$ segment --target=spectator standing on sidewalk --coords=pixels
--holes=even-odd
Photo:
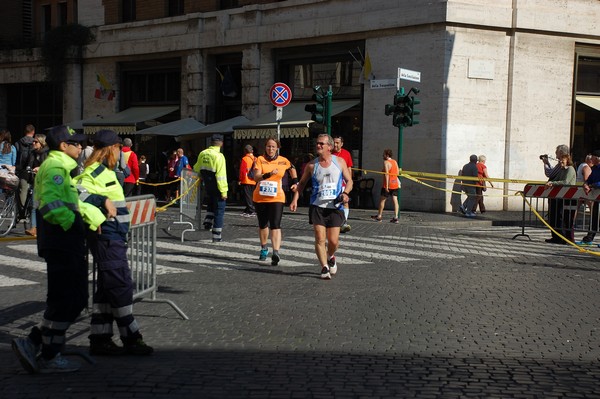
[[[257,184],[253,194],[253,199],[257,214],[259,227],[260,251],[259,260],[263,261],[267,259],[268,251],[267,242],[270,230],[272,247],[271,266],[277,266],[280,260],[279,252],[282,240],[281,223],[284,205],[286,200],[282,182],[284,174],[289,171],[291,176],[290,187],[291,191],[295,193],[298,181],[296,169],[288,159],[279,154],[280,143],[274,138],[268,138],[265,144],[265,153],[257,158],[253,171],[254,179]]]
[[[225,157],[221,152],[223,144],[223,135],[219,134],[214,134],[211,139],[211,146],[201,152],[195,165],[193,170],[200,174],[205,188],[208,201],[206,215],[203,223],[205,230],[212,230],[212,242],[220,242],[222,239],[222,231],[228,190],[228,186]]]
[[[487,180],[483,180],[484,178],[489,180],[489,176],[487,172],[487,166],[485,165],[486,159],[486,155],[480,155],[478,158],[477,168],[478,172],[478,177],[481,179],[477,182],[476,193],[477,197],[476,199],[476,203],[472,211],[474,214],[477,210],[478,205],[481,213],[485,213],[486,209],[484,203],[483,191],[486,191]],[[489,183],[492,188],[494,187],[491,181]]]
[[[592,161],[593,156],[591,154],[587,154],[583,162],[578,166],[577,170],[576,179],[577,183],[579,183],[583,184],[587,179],[591,173],[591,172],[593,165],[593,159]]]
[[[81,134],[72,134],[64,125],[52,129],[46,137],[50,152],[47,158],[41,165],[35,178],[35,200],[38,204],[38,233],[37,242],[38,254],[47,262],[47,291],[46,308],[41,323],[33,328],[27,337],[13,339],[12,347],[24,368],[31,373],[73,372],[80,368],[80,364],[62,357],[61,352],[66,340],[66,331],[88,304],[88,266],[85,241],[86,229],[84,221],[88,223],[91,230],[95,230],[105,219],[104,215],[94,207],[79,202],[77,190],[70,177],[70,173],[77,165],[76,161],[81,150],[81,143],[87,138]],[[109,202],[106,206],[108,218],[117,214]],[[41,356],[37,356],[41,346]]]
[[[464,179],[462,182],[462,190],[466,193],[467,197],[463,203],[459,210],[467,217],[474,217],[476,216],[473,210],[476,205],[477,201],[477,194],[475,186],[477,182],[476,180],[470,180]],[[477,163],[478,159],[477,155],[471,155],[469,163],[468,163],[463,166],[461,175],[471,177],[478,177],[478,172]]]
[[[168,184],[166,190],[166,198],[165,198],[167,202],[173,200],[173,196],[174,194],[176,199],[178,197],[179,187],[180,183],[179,182],[175,176],[177,163],[178,161],[177,151],[172,151],[167,161],[166,169],[167,175],[167,181],[171,182],[173,183]]]
[[[392,159],[392,149],[384,149],[383,156],[384,163],[382,171],[383,173],[383,181],[378,210],[378,214],[370,217],[377,222],[382,222],[383,212],[387,199],[391,197],[393,202],[394,210],[394,217],[389,221],[392,223],[398,224],[399,205],[397,195],[400,188],[400,182],[398,177],[399,173],[399,167],[396,161]]]
[[[15,172],[17,159],[17,151],[15,146],[11,142],[11,133],[7,130],[2,130],[0,133],[0,166],[3,165],[12,172]]]
[[[546,154],[539,157],[542,161],[544,166],[544,172],[549,181],[555,180],[563,168],[560,161],[553,167],[549,162],[549,158]],[[556,222],[559,218],[559,209],[562,213],[562,200],[550,198],[548,201],[548,217],[552,226],[556,224]],[[558,145],[555,150],[556,160],[560,160],[565,155],[569,155],[569,149],[567,145]],[[562,243],[561,239],[556,240],[554,236],[546,242],[551,242],[558,241],[558,243]]]
[[[568,210],[564,211],[564,205],[570,206],[576,204],[577,200],[560,200],[555,202],[553,210],[555,214],[549,214],[549,225],[572,242],[574,239],[572,225],[573,215],[574,211]],[[561,168],[554,178],[546,183],[547,187],[567,185],[574,185],[576,182],[576,172],[569,154],[560,156],[559,161]],[[544,240],[548,243],[567,244],[553,231],[551,231],[552,238]]]
[[[96,290],[93,294],[93,305],[90,334],[90,355],[148,355],[153,352],[153,348],[145,344],[137,322],[133,315],[133,294],[134,288],[127,256],[127,238],[130,222],[130,216],[123,191],[118,182],[114,169],[119,157],[120,143],[118,135],[113,130],[99,130],[94,137],[94,150],[86,162],[84,173],[76,177],[75,181],[80,192],[79,199],[84,202],[111,214],[101,225],[97,232],[88,234],[88,244],[97,268],[97,279]],[[119,346],[112,341],[114,321],[116,322],[123,347]],[[108,210],[107,203],[117,209],[113,212]]]
[[[353,183],[351,173],[344,160],[331,154],[333,146],[333,139],[328,134],[318,134],[316,141],[316,152],[318,157],[307,165],[294,193],[290,208],[292,212],[296,212],[299,195],[303,191],[305,186],[310,182],[312,186],[309,211],[309,223],[313,224],[315,239],[315,250],[321,269],[320,278],[329,279],[338,272],[335,253],[338,248],[340,228],[344,222],[343,204],[348,202],[350,193],[353,187]],[[342,184],[345,179],[346,187],[342,190]]]
[[[253,201],[253,193],[256,185],[252,173],[253,173],[252,169],[256,158],[253,153],[253,147],[249,144],[244,147],[245,153],[240,162],[238,183],[241,189],[243,199],[245,204],[245,208],[241,215],[244,217],[252,217],[256,216],[255,207]]]
[[[124,178],[124,193],[127,198],[134,195],[135,190],[138,183],[139,177],[139,163],[137,155],[131,148],[132,146],[132,140],[129,138],[125,138],[123,141],[122,153],[130,172],[130,174]]]
[[[584,183],[583,188],[585,193],[588,194],[591,190],[600,188],[600,150],[595,150],[592,154],[592,159],[593,165],[591,173]],[[599,202],[594,201],[592,207],[590,219],[591,219],[591,230],[582,238],[583,239],[575,244],[579,245],[592,245],[599,226]]]
[[[147,162],[146,163],[146,159],[145,155],[141,155],[139,158],[139,169],[140,173],[139,178],[139,182],[146,182],[147,177],[149,173],[149,166]],[[141,195],[142,193],[142,184],[138,184],[137,186],[136,195]]]
[[[344,144],[343,137],[338,135],[333,138],[334,147],[333,148],[332,154],[336,156],[341,157],[345,161],[347,166],[349,169],[353,167],[353,163],[351,153],[342,147]],[[344,208],[343,210],[345,218],[345,222],[340,228],[340,233],[346,233],[350,231],[352,227],[348,224],[349,210],[349,202],[344,203]],[[345,187],[345,181],[344,184]]]
[[[19,139],[15,144],[17,154],[15,167],[16,169],[15,173],[20,179],[18,195],[19,194],[20,205],[25,204],[29,187],[29,175],[26,170],[26,164],[29,158],[29,154],[33,151],[33,143],[35,132],[35,128],[32,124],[27,124],[24,129],[24,136]]]
[[[34,179],[39,170],[40,166],[44,160],[48,157],[49,149],[46,142],[46,134],[37,134],[34,136],[33,147],[34,149],[30,153],[27,165],[30,169],[29,183],[35,188]],[[26,235],[37,237],[37,220],[36,211],[31,211],[31,228],[26,230],[25,231]]]

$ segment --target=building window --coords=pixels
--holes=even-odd
[[[66,1],[58,4],[58,26],[62,26],[67,24],[68,22],[68,10]]]
[[[126,63],[122,64],[122,72],[121,90],[124,107],[147,105],[168,105],[180,103],[181,83],[181,72],[179,66],[178,60],[165,60],[164,62],[132,63]]]
[[[220,0],[219,3],[219,9],[221,10],[235,8],[239,7],[239,3],[238,0]]]
[[[43,39],[45,33],[51,30],[52,28],[52,18],[51,5],[43,5],[41,9],[41,19],[40,23],[41,29],[41,38]]]
[[[168,0],[168,16],[174,16],[183,15],[184,13],[184,0]]]
[[[122,18],[122,22],[128,22],[135,21],[136,19],[136,1],[134,0],[122,0],[122,4],[121,2],[122,8],[121,12]]]

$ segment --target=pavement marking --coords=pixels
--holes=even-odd
[[[7,277],[7,276],[0,275],[0,287],[22,286],[25,285],[36,285],[41,283],[37,282],[18,278]]]
[[[38,272],[46,273],[46,263],[42,261],[37,261],[24,259],[16,257],[8,256],[4,255],[0,255],[0,264],[17,268],[27,270]]]
[[[387,239],[387,241],[393,243],[395,247],[374,244],[381,244],[383,237],[369,238],[344,235],[344,241],[356,241],[356,243],[368,242],[375,243],[368,246],[369,251],[390,252],[395,256],[399,253],[404,253],[415,256],[421,256],[429,258],[440,258],[449,259],[464,258],[464,255],[449,254],[441,253],[434,253],[429,251],[417,250],[400,246],[404,243],[404,240],[400,241],[397,238],[392,240]]]
[[[343,258],[342,255],[352,256],[355,262],[356,258],[363,259],[367,258],[371,261],[376,260],[391,260],[391,256],[393,256],[393,260],[399,262],[416,261],[420,259],[400,256],[395,252],[395,248],[385,247],[385,250],[389,251],[389,253],[372,252],[369,247],[362,250],[355,250],[344,248],[342,245],[336,252],[336,259],[340,253],[340,264],[342,259],[346,259],[345,264],[352,264],[352,262],[347,262],[352,258]],[[314,236],[294,236],[293,239],[296,240],[314,242]],[[303,244],[294,241],[294,248],[312,248],[314,251],[314,245]],[[360,264],[366,263],[363,260]],[[381,243],[381,240],[377,241]]]
[[[45,261],[40,261],[28,260],[20,258],[0,255],[0,264],[4,264],[19,268],[33,271],[46,273],[46,265]],[[23,245],[9,245],[8,248],[23,253],[31,255],[37,255],[37,245],[33,244],[27,244]],[[157,265],[157,275],[162,275],[172,273],[186,273],[191,272],[190,270],[167,266]],[[92,258],[90,254],[90,266],[91,264]],[[166,256],[165,259],[169,259]],[[195,263],[194,261],[189,263]]]
[[[258,245],[241,244],[238,242],[222,242],[213,244],[210,240],[206,240],[206,246],[197,247],[198,243],[193,246],[182,244],[177,244],[157,241],[157,248],[184,251],[190,253],[197,253],[204,256],[195,259],[193,263],[197,265],[200,261],[204,262],[208,259],[211,259],[205,255],[211,255],[223,258],[220,262],[234,261],[238,266],[240,261],[252,263],[258,265],[264,265],[271,262],[268,258],[266,262],[258,260]],[[314,258],[314,254],[311,254],[311,263],[305,263],[289,260],[282,251],[282,259],[279,266],[288,267],[299,267],[314,266],[316,262]],[[310,255],[303,256],[299,256],[300,252],[294,252],[294,259],[307,257]],[[241,239],[243,240],[250,241],[256,241],[256,238]],[[240,251],[245,250],[246,252]]]

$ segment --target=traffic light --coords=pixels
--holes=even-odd
[[[312,100],[315,101],[315,104],[309,104],[305,106],[305,111],[310,112],[311,114],[311,120],[312,120],[318,123],[324,124],[326,119],[327,99],[322,90],[320,86],[315,86],[313,89],[314,93],[312,96]]]
[[[420,123],[419,120],[415,119],[415,116],[420,114],[420,111],[416,109],[416,105],[420,104],[422,102],[421,101],[413,96],[411,96],[408,101],[409,113],[410,121],[411,121],[409,125],[407,126],[411,126],[416,125]]]
[[[387,104],[385,107],[385,114],[388,116],[393,114],[393,125],[397,127],[408,126],[409,120],[408,121],[409,115],[408,117],[409,110],[407,104],[408,99],[404,92],[402,88],[395,94],[394,99],[394,104]]]
[[[410,92],[418,93],[419,89],[415,88],[411,88],[407,94],[404,94],[404,89],[402,86],[394,96],[394,104],[385,104],[385,116],[393,115],[393,125],[396,127],[405,127],[419,124],[419,121],[414,119],[415,116],[420,114],[420,111],[415,109],[415,106],[421,102],[413,96],[409,96]]]

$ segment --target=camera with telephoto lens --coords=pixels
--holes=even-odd
[[[546,154],[542,154],[544,155],[540,155],[539,158],[541,160],[547,159],[548,157],[548,155]]]

